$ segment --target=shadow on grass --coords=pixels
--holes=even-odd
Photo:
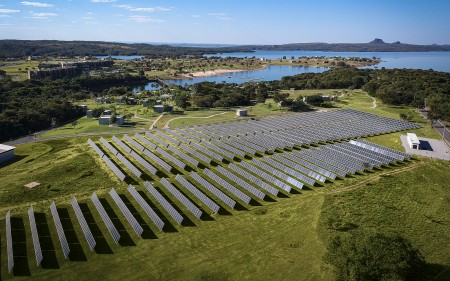
[[[13,256],[14,260],[13,275],[16,276],[32,276],[29,268],[27,252],[26,237],[25,227],[23,218],[17,217],[11,217],[11,228],[13,247]]]
[[[290,194],[296,195],[299,194],[303,194],[297,189],[299,188],[291,188]]]
[[[47,218],[45,213],[35,213],[35,216],[37,231],[39,235],[39,240],[43,257],[43,259],[41,263],[41,267],[45,269],[59,269],[60,267],[57,259],[55,247],[51,236]]]
[[[78,238],[71,219],[67,208],[57,208],[60,217],[62,226],[70,249],[69,258],[70,261],[87,261],[87,258],[85,254]]]
[[[163,231],[166,232],[178,232],[178,231],[175,227],[168,219],[156,206],[149,198],[146,193],[142,191],[137,191],[146,202],[153,210],[164,223]]]
[[[167,173],[166,175],[163,171],[159,170],[158,170],[155,175],[159,177],[160,178],[168,178]]]
[[[15,155],[14,158],[11,159],[7,161],[3,162],[0,164],[0,168],[2,168],[12,164],[21,160],[29,156],[27,155]],[[34,158],[27,161],[25,162],[30,162],[35,160]],[[0,275],[0,279],[1,281],[1,277]]]
[[[99,198],[99,200],[103,206],[106,212],[110,218],[120,235],[119,245],[124,246],[136,246],[135,242],[133,240],[122,223],[113,209],[109,203],[105,198]]]
[[[260,202],[253,198],[252,197],[248,204],[252,206],[263,206]],[[249,210],[247,209],[246,209],[244,210]],[[265,197],[267,197],[266,195]]]
[[[268,195],[265,195],[264,200],[266,202],[276,202],[278,201],[274,198]]]
[[[277,197],[280,198],[289,198],[291,197],[286,194],[282,192],[278,192]]]
[[[88,205],[89,204],[83,203],[79,203],[80,208],[93,235],[96,242],[96,245],[94,249],[97,254],[113,254],[113,252],[108,243],[106,239],[98,226],[97,222],[96,222]]]
[[[154,232],[153,232],[149,226],[136,209],[126,196],[127,195],[121,194],[119,194],[119,196],[125,204],[129,210],[141,226],[143,228],[143,232],[141,236],[144,239],[156,239],[158,238]]]

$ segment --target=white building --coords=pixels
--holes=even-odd
[[[239,116],[246,116],[248,115],[247,110],[248,109],[240,109],[236,110],[236,115]]]
[[[103,116],[99,117],[98,122],[99,120],[99,125],[108,125],[110,124],[110,120],[111,116],[107,115],[108,116]]]
[[[416,135],[417,134],[411,133],[407,133],[407,141],[411,149],[420,149],[420,142]]]
[[[117,119],[116,124],[119,125],[123,125],[125,122],[125,118],[122,114],[121,116],[117,116]]]
[[[11,160],[13,157],[14,159],[14,151],[15,147],[2,144],[0,144],[0,163],[2,163]]]

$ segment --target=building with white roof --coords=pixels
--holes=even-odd
[[[10,160],[14,158],[14,151],[15,147],[7,145],[1,144],[0,145],[0,163],[2,163]]]

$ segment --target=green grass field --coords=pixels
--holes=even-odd
[[[16,149],[17,161],[0,167],[0,238],[1,242],[0,261],[0,280],[22,279],[27,280],[94,280],[100,278],[110,280],[334,280],[333,269],[322,261],[328,241],[336,234],[344,235],[353,229],[396,232],[411,240],[432,266],[438,281],[448,280],[450,264],[450,237],[450,191],[446,182],[450,169],[450,162],[422,158],[334,181],[324,185],[267,201],[258,201],[245,209],[231,210],[225,206],[226,212],[201,220],[196,219],[183,208],[181,210],[191,222],[183,227],[168,228],[164,233],[158,230],[126,190],[126,185],[118,181],[86,143],[87,136],[19,145]],[[17,233],[21,233],[20,228],[25,225],[25,235],[15,235],[24,242],[19,249],[26,259],[16,259],[21,275],[31,274],[31,278],[9,275],[7,265],[4,219],[7,210],[12,210]],[[36,266],[26,210],[33,204],[41,225],[49,227],[43,247],[47,261],[44,269]],[[353,102],[357,109],[395,118],[402,112],[410,109],[384,106],[380,103],[372,110],[372,100],[363,93],[352,92],[339,106],[350,108]],[[114,208],[108,211],[111,217],[119,219],[124,242],[120,246],[114,243],[89,197],[94,192],[106,200],[103,204]],[[70,204],[72,196],[76,197],[86,213],[92,213],[91,227],[99,244],[98,253],[90,252]],[[136,235],[107,193],[113,187],[132,203],[128,206],[140,222],[147,227],[142,239]],[[59,207],[64,221],[73,253],[70,260],[64,260],[48,206],[54,200]],[[401,150],[397,133],[366,138],[367,140]],[[412,111],[414,121],[420,122],[424,127],[415,131],[420,136],[439,137],[416,112]],[[30,190],[22,186],[32,181],[41,182],[40,186]],[[133,177],[129,179],[142,192],[142,181]],[[252,111],[267,110],[266,105],[253,106]],[[164,213],[166,224],[176,224]],[[207,210],[202,203],[197,202],[200,208]],[[203,116],[214,114],[205,111]],[[171,181],[174,175],[168,175]]]

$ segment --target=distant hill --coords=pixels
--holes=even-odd
[[[450,45],[417,45],[400,43],[399,41],[392,43],[386,43],[381,39],[377,38],[368,43],[297,43],[277,45],[255,45],[216,47],[199,46],[195,47],[189,46],[159,45],[143,43],[124,43],[93,41],[69,41],[47,40],[0,40],[0,59],[5,58],[33,56],[96,56],[119,55],[140,55],[152,57],[170,57],[193,56],[201,56],[205,54],[225,53],[234,52],[250,52],[253,50],[297,50],[320,51],[349,52],[416,52],[439,51],[450,51]]]
[[[405,44],[398,41],[391,43],[386,43],[381,39],[377,38],[368,43],[296,43],[277,45],[253,45],[239,46],[241,51],[256,50],[293,50],[322,51],[345,52],[417,52],[440,51],[450,51],[450,45],[423,45]]]

